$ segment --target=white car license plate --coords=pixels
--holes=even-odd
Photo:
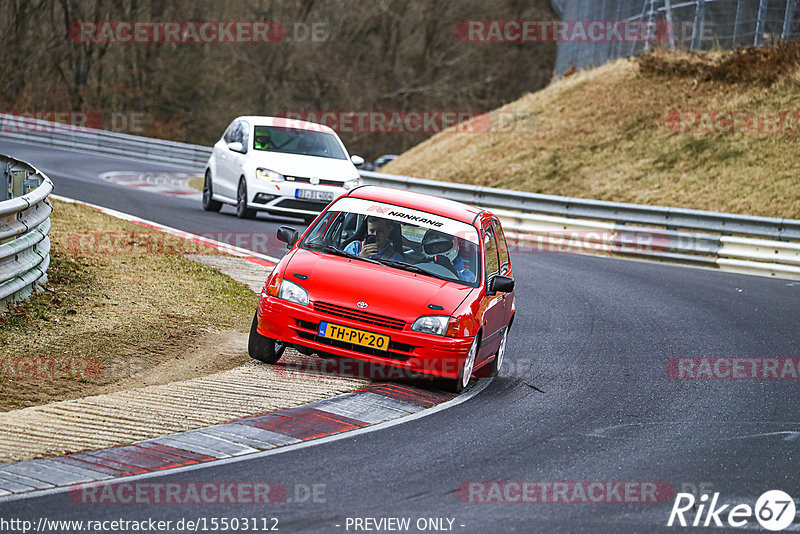
[[[322,201],[329,202],[334,199],[334,192],[312,190],[304,189],[296,189],[296,198],[308,200]]]

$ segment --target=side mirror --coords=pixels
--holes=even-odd
[[[286,226],[281,226],[277,231],[277,236],[278,240],[286,243],[288,248],[290,248],[298,241],[299,237],[299,233],[296,229]]]
[[[490,291],[493,293],[499,292],[508,293],[513,291],[515,286],[515,280],[509,277],[497,275],[492,280],[490,284]]]
[[[360,156],[356,155],[351,155],[350,159],[353,164],[357,167],[363,165],[365,162],[364,158]]]
[[[240,142],[233,142],[228,144],[228,146],[229,150],[240,153],[245,153],[244,148],[242,143]]]

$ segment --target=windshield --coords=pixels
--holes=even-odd
[[[365,261],[378,262],[393,268],[472,286],[476,286],[480,270],[477,231],[470,225],[435,215],[395,206],[350,198],[340,200],[321,217],[309,231],[300,246],[307,249],[357,258]]]
[[[334,134],[308,130],[271,126],[254,126],[253,149],[263,151],[305,155],[344,160],[348,158]]]

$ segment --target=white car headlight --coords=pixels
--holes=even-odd
[[[278,297],[288,301],[303,305],[308,305],[309,300],[307,291],[300,286],[288,280],[283,279],[279,290]]]
[[[360,186],[363,185],[363,181],[361,178],[357,178],[344,182],[343,186],[346,190],[350,190]]]
[[[261,180],[269,181],[274,182],[284,181],[285,177],[281,174],[275,171],[263,168],[256,168],[256,177]]]
[[[413,324],[411,328],[414,331],[418,332],[445,336],[450,318],[449,316],[435,316],[423,316],[418,318]]]

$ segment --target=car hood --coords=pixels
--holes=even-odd
[[[357,309],[357,302],[367,303],[368,307],[360,311],[392,317],[411,323],[422,315],[452,315],[458,307],[475,288],[368,262],[340,257],[302,249],[298,249],[287,265],[284,277],[308,290],[310,301],[319,301]],[[444,310],[429,309],[428,304],[442,306]],[[309,276],[306,280],[298,279],[295,274]]]
[[[312,156],[261,151],[252,151],[250,159],[255,168],[262,167],[278,172],[284,175],[331,180],[341,180],[342,182],[359,177],[357,170],[350,160],[343,160]]]

